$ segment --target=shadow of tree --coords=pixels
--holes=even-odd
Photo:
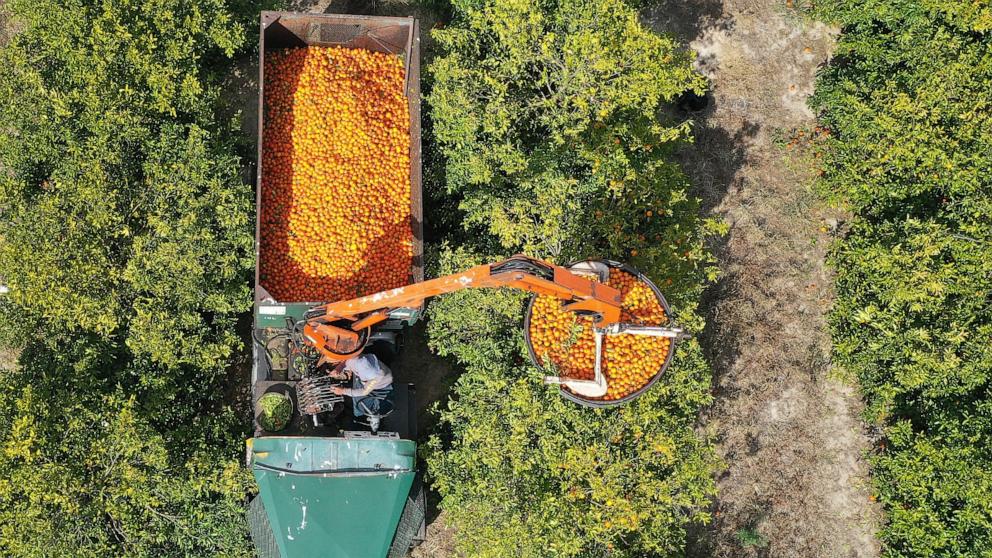
[[[648,0],[642,4],[641,12],[642,20],[649,27],[656,32],[669,34],[686,44],[701,34],[704,29],[717,25],[723,11],[723,0]]]

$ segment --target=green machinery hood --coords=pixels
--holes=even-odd
[[[283,437],[262,437],[251,440],[251,464],[260,495],[253,501],[249,515],[253,538],[261,557],[302,558],[384,558],[388,553],[415,475],[415,443],[409,440],[364,438]]]

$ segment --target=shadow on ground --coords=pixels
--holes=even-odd
[[[696,141],[676,155],[702,201],[705,215],[725,220],[731,232],[711,243],[722,277],[705,292],[701,309],[708,323],[700,339],[713,370],[713,404],[702,412],[699,430],[713,436],[726,467],[717,477],[718,494],[711,508],[714,522],[691,528],[687,553],[699,557],[825,556],[834,557],[877,557],[879,544],[873,538],[879,512],[869,501],[863,453],[869,444],[858,417],[860,402],[855,389],[830,378],[830,338],[825,315],[832,299],[832,275],[824,264],[832,223],[844,218],[822,204],[813,189],[815,166],[802,154],[785,148],[789,138],[816,123],[805,101],[814,88],[816,70],[829,59],[837,30],[807,19],[784,0],[664,0],[642,11],[643,21],[657,32],[669,33],[685,41],[697,53],[696,68],[710,79],[710,106],[692,117]]]

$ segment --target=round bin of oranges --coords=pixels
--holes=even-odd
[[[595,336],[592,317],[564,311],[562,300],[552,296],[535,296],[530,300],[525,317],[525,339],[531,359],[538,367],[568,379],[593,380],[595,372]],[[600,398],[590,398],[576,394],[563,385],[560,389],[565,398],[589,407],[610,407],[634,400],[661,377],[671,362],[676,340],[671,338],[628,334],[604,335],[602,346],[602,370],[607,382],[608,392]],[[609,269],[607,284],[621,291],[622,301],[621,323],[648,326],[670,326],[671,312],[667,302],[657,286],[641,273],[629,266],[615,261],[601,260]]]

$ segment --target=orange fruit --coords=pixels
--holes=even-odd
[[[536,296],[531,310],[529,330],[534,351],[541,365],[554,367],[562,377],[593,380],[595,367],[595,341],[592,320],[564,310],[562,300],[552,296]],[[604,337],[602,361],[604,375],[607,379],[608,391],[601,399],[607,401],[619,399],[640,389],[650,381],[663,365],[670,349],[670,338],[627,335],[616,335]],[[669,319],[651,287],[630,273],[612,268],[607,284],[621,291],[622,301],[621,322],[657,326],[665,325]]]
[[[304,301],[315,302],[343,300],[408,284],[412,261],[409,108],[404,93],[404,68],[400,57],[365,50],[334,47],[306,47],[266,53],[260,220],[260,281],[273,297],[282,302]]]

